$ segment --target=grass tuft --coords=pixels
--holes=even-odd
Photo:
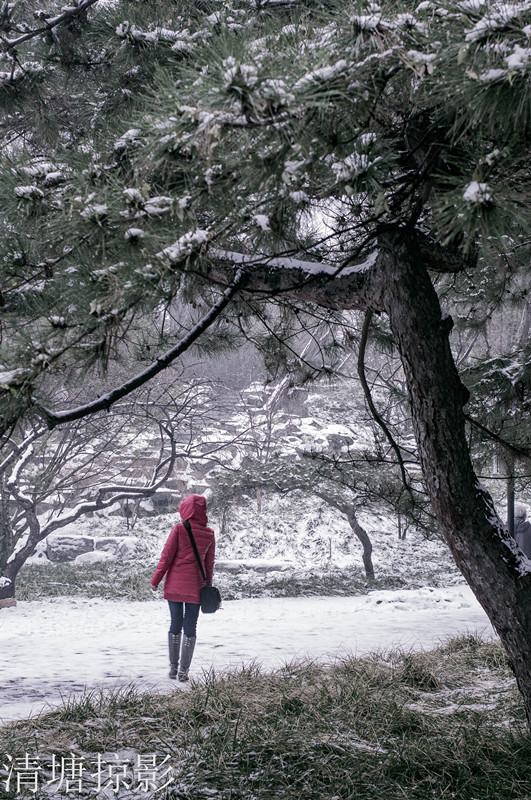
[[[175,800],[214,797],[223,800],[424,800],[434,798],[443,800],[522,800],[531,798],[531,741],[520,699],[500,645],[473,637],[458,637],[429,652],[414,653],[395,650],[362,658],[346,657],[325,665],[309,661],[294,661],[271,673],[264,673],[256,662],[236,671],[217,673],[213,669],[192,680],[186,692],[178,689],[169,694],[139,693],[133,685],[113,692],[89,692],[79,700],[65,702],[62,708],[31,720],[11,724],[0,730],[0,751],[15,756],[38,752],[42,759],[74,753],[89,759],[100,753],[155,753],[160,760],[168,755],[173,771],[173,783],[157,796]]]

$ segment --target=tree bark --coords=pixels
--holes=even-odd
[[[363,551],[362,557],[365,570],[366,577],[371,580],[374,580],[375,575],[372,560],[372,545],[369,536],[359,523],[356,516],[353,507],[348,511],[347,515],[350,526],[362,545]]]
[[[474,473],[465,435],[465,418],[463,409],[468,394],[461,383],[451,352],[448,339],[452,320],[443,317],[438,299],[414,237],[396,233],[381,238],[382,257],[378,262],[381,302],[389,318],[406,376],[420,461],[433,508],[455,561],[496,630],[508,654],[525,706],[528,721],[531,727],[531,572],[527,561],[497,515],[490,496],[480,485]]]
[[[335,272],[323,267],[312,279],[308,265],[299,266],[288,259],[255,259],[255,267],[245,288],[250,294],[281,295],[287,298],[313,302],[322,307],[334,309],[367,309],[387,313],[405,371],[420,462],[434,512],[457,565],[490,619],[506,650],[522,695],[529,725],[531,729],[531,570],[527,561],[499,518],[489,495],[480,485],[474,472],[466,439],[464,406],[468,398],[457,371],[449,345],[452,320],[444,317],[427,269],[443,272],[464,270],[464,260],[459,268],[455,254],[440,246],[431,249],[417,232],[395,228],[381,234],[378,241],[379,252],[376,259],[355,269]],[[212,279],[227,284],[236,267],[253,259],[249,256],[217,251],[214,269],[205,269]]]
[[[5,476],[2,472],[0,475],[0,572],[2,574],[14,545],[14,541],[13,532],[9,510],[9,494],[5,485]]]

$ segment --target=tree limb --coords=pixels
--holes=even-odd
[[[43,27],[38,28],[21,35],[15,39],[8,39],[0,38],[2,48],[6,53],[14,49],[19,45],[28,40],[48,32],[64,21],[73,18],[87,9],[91,6],[98,2],[98,0],[84,0],[77,7],[69,7],[56,17],[45,18]]]
[[[354,265],[335,265],[319,262],[304,261],[287,255],[277,256],[269,256],[265,254],[248,254],[212,248],[202,265],[203,275],[210,281],[225,285],[229,285],[237,268],[248,267],[248,272],[245,290],[257,297],[281,296],[315,304],[325,308],[337,310],[363,310],[369,307],[381,310],[376,304],[375,295],[370,284],[372,269],[380,254],[375,251],[368,256],[364,262]]]
[[[245,274],[244,270],[239,269],[233,281],[220,298],[209,311],[180,342],[161,356],[145,370],[112,391],[91,402],[77,408],[57,413],[42,407],[37,409],[44,418],[49,429],[52,429],[58,425],[80,419],[103,410],[108,410],[115,403],[149,381],[165,369],[194,343],[215,321],[241,287]]]
[[[531,459],[531,451],[526,448],[520,447],[509,442],[507,440],[495,433],[468,414],[463,415],[467,421],[487,435],[491,439],[497,442],[515,455],[528,459]]]
[[[357,371],[369,409],[376,423],[380,426],[394,451],[397,457],[403,484],[411,499],[412,503],[414,503],[412,491],[408,481],[404,463],[399,445],[395,441],[388,427],[376,408],[370,390],[366,377],[365,370],[365,355],[369,329],[372,319],[373,312],[370,309],[366,311],[360,341],[358,356]]]

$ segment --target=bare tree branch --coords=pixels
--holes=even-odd
[[[394,439],[388,427],[376,408],[370,390],[366,377],[365,370],[365,355],[369,329],[372,319],[372,310],[366,310],[360,341],[358,356],[358,374],[368,406],[375,421],[380,426],[394,451],[397,457],[403,484],[410,497],[414,504],[413,494],[408,480],[400,447]]]
[[[34,552],[36,545],[54,531],[74,522],[82,516],[90,512],[104,509],[124,500],[152,496],[169,478],[174,468],[177,457],[177,445],[175,437],[175,419],[167,422],[158,423],[162,441],[158,457],[158,462],[151,476],[144,485],[126,485],[116,486],[109,484],[93,490],[91,499],[82,500],[77,506],[42,526],[37,513],[39,501],[26,492],[26,487],[31,486],[32,472],[23,480],[22,471],[34,454],[34,442],[28,436],[22,446],[11,443],[16,452],[18,460],[13,464],[11,474],[5,482],[5,487],[9,495],[17,504],[25,519],[25,524],[21,526],[11,546],[19,539],[21,546],[12,548],[12,553],[7,552],[4,545],[1,568],[4,573],[4,583],[0,588],[0,596],[13,596],[15,580],[20,569],[30,555]],[[49,432],[43,426],[40,430],[41,438]],[[166,455],[168,443],[171,451]]]
[[[245,274],[243,270],[239,268],[233,281],[220,298],[209,311],[180,342],[161,356],[145,370],[115,389],[94,401],[69,411],[55,412],[41,407],[37,409],[44,418],[50,430],[58,425],[77,420],[103,410],[107,410],[118,401],[149,381],[165,369],[194,343],[215,321],[241,287]]]

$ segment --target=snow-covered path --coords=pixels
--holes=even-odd
[[[346,652],[358,654],[393,647],[428,649],[448,637],[468,631],[494,636],[489,621],[467,586],[456,586],[449,588],[375,592],[363,597],[267,598],[239,600],[225,603],[223,609],[214,615],[200,616],[196,652],[191,671],[197,676],[204,670],[258,661],[266,668],[274,668],[296,657],[306,656],[325,660]],[[176,682],[168,680],[166,644],[169,615],[166,602],[118,602],[99,599],[60,598],[39,602],[21,602],[15,607],[0,610],[0,722],[26,717],[85,689],[134,683],[139,686],[163,691],[175,688]]]

